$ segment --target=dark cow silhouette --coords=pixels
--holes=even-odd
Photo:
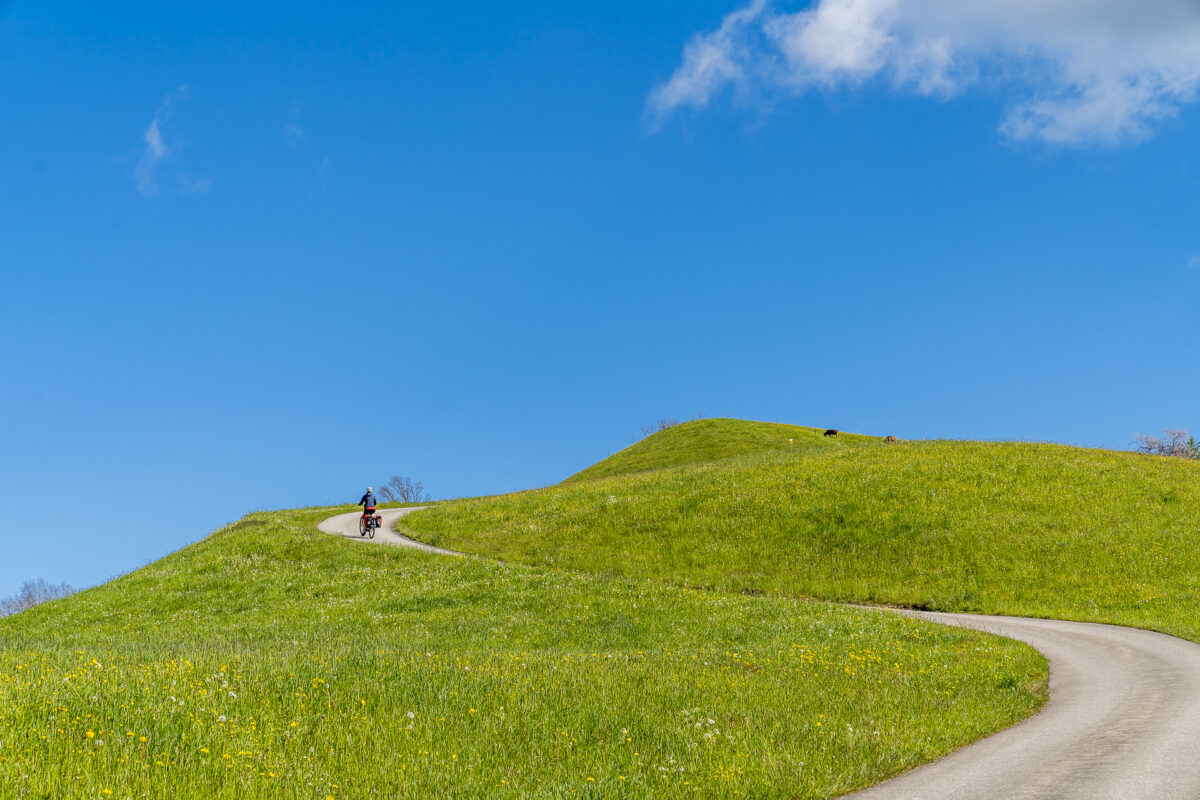
[[[896,437],[894,435],[890,435],[886,437],[884,441],[889,443],[898,441]]]
[[[839,435],[839,431],[836,429],[828,429],[824,431],[824,436],[828,437],[829,436],[835,436],[835,437]]]

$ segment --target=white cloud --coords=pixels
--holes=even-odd
[[[169,144],[164,132],[176,106],[187,98],[188,90],[186,86],[179,88],[160,104],[143,135],[144,147],[140,158],[134,169],[134,178],[139,191],[145,198],[155,195],[159,188],[159,174],[161,167],[177,157],[181,146]],[[213,181],[207,178],[193,179],[178,170],[174,176],[183,191],[191,193],[202,193],[212,190]]]
[[[766,20],[765,29],[769,38],[783,55],[789,77],[801,83],[817,82],[833,86],[843,80],[861,80],[876,74],[885,66],[893,38],[891,32],[899,0],[838,0],[820,3],[809,12],[772,16]]]
[[[682,63],[672,77],[652,90],[647,107],[655,125],[682,108],[703,108],[718,96],[731,91],[739,103],[817,88],[829,91],[876,81],[903,90],[946,99],[976,84],[1004,93],[1010,105],[999,128],[1007,137],[1066,145],[1094,143],[1112,145],[1149,138],[1156,122],[1174,115],[1200,95],[1200,3],[1195,0],[839,0],[818,0],[799,11],[780,11],[767,0],[758,0],[726,16],[718,30],[695,36],[684,48]]]
[[[768,0],[753,0],[750,6],[726,16],[720,28],[713,33],[695,36],[685,47],[683,63],[671,80],[655,89],[651,101],[660,119],[672,110],[682,106],[704,107],[713,96],[731,84],[739,88],[747,86],[749,79],[746,68],[757,57],[748,40],[748,35],[765,12]]]
[[[160,160],[167,155],[167,149],[162,139],[161,132],[159,128],[159,121],[156,115],[144,135],[144,139],[147,147],[146,153],[146,157],[149,161],[154,162]]]

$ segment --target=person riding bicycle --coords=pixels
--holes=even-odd
[[[377,502],[373,492],[372,487],[368,486],[365,493],[357,504],[364,506],[363,518],[366,518],[375,514]]]

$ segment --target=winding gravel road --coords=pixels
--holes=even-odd
[[[1008,617],[898,611],[938,623],[978,629],[1028,643],[1048,658],[1050,669],[1050,700],[1041,712],[1023,722],[959,750],[942,759],[848,797],[854,800],[1169,800],[1200,797],[1200,645],[1166,635],[1110,625]],[[418,508],[382,510],[383,527],[372,541],[359,538],[356,512],[335,516],[319,524],[320,530],[356,540],[404,546],[447,555],[460,554],[414,541],[393,532],[396,519]]]
[[[901,612],[939,623],[973,628],[1026,642],[1048,658],[1050,669],[1050,700],[1041,712],[1021,723],[902,776],[850,796],[856,800],[926,800],[1000,798],[1083,800],[1114,800],[1200,798],[1200,645],[1162,634],[1112,625],[980,615]]]
[[[404,537],[394,530],[397,520],[406,515],[427,508],[423,506],[395,509],[381,509],[377,512],[382,518],[381,527],[377,530],[374,538],[370,539],[360,536],[358,529],[358,521],[361,515],[360,511],[333,516],[319,523],[318,528],[323,532],[341,536],[357,541],[385,544],[406,547],[444,555],[460,556],[460,553],[439,548]]]

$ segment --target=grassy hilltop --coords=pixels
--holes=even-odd
[[[760,423],[720,422],[722,438],[730,438],[729,428],[743,426],[760,445],[736,457],[653,470],[577,481],[533,492],[454,503],[410,517],[405,526],[415,537],[456,549],[517,562],[668,582],[734,592],[896,604],[941,610],[998,613],[1110,622],[1157,629],[1200,642],[1200,464],[1179,459],[1053,445],[938,441],[885,444],[876,439],[834,444],[808,441],[801,448],[781,449]],[[658,436],[676,452],[702,451],[709,427],[689,422],[640,443],[642,451],[660,451]]]
[[[658,469],[720,460],[732,457],[765,452],[799,452],[814,449],[825,451],[877,441],[874,437],[842,433],[836,437],[824,437],[825,429],[775,423],[756,422],[732,419],[703,419],[675,425],[648,437],[568,478],[564,484]]]
[[[316,522],[347,507],[255,514],[120,580],[0,621],[0,797],[318,798],[405,797],[828,798],[884,779],[1024,717],[1045,702],[1045,663],[1027,647],[971,631],[946,628],[806,598],[1107,621],[1149,627],[1200,640],[1200,556],[1192,544],[1200,525],[1200,465],[1179,460],[1048,445],[965,442],[884,442],[868,436],[821,437],[821,429],[706,419],[670,428],[549,489],[446,503],[405,519],[406,533],[483,558],[455,559],[343,540],[316,532]]]
[[[0,621],[0,797],[69,798],[564,798],[821,798],[873,783],[1022,718],[1044,702],[1045,663],[1026,646],[977,633],[808,601],[694,591],[654,581],[581,575],[346,541],[316,531],[316,522],[347,507],[255,514],[127,577]]]

